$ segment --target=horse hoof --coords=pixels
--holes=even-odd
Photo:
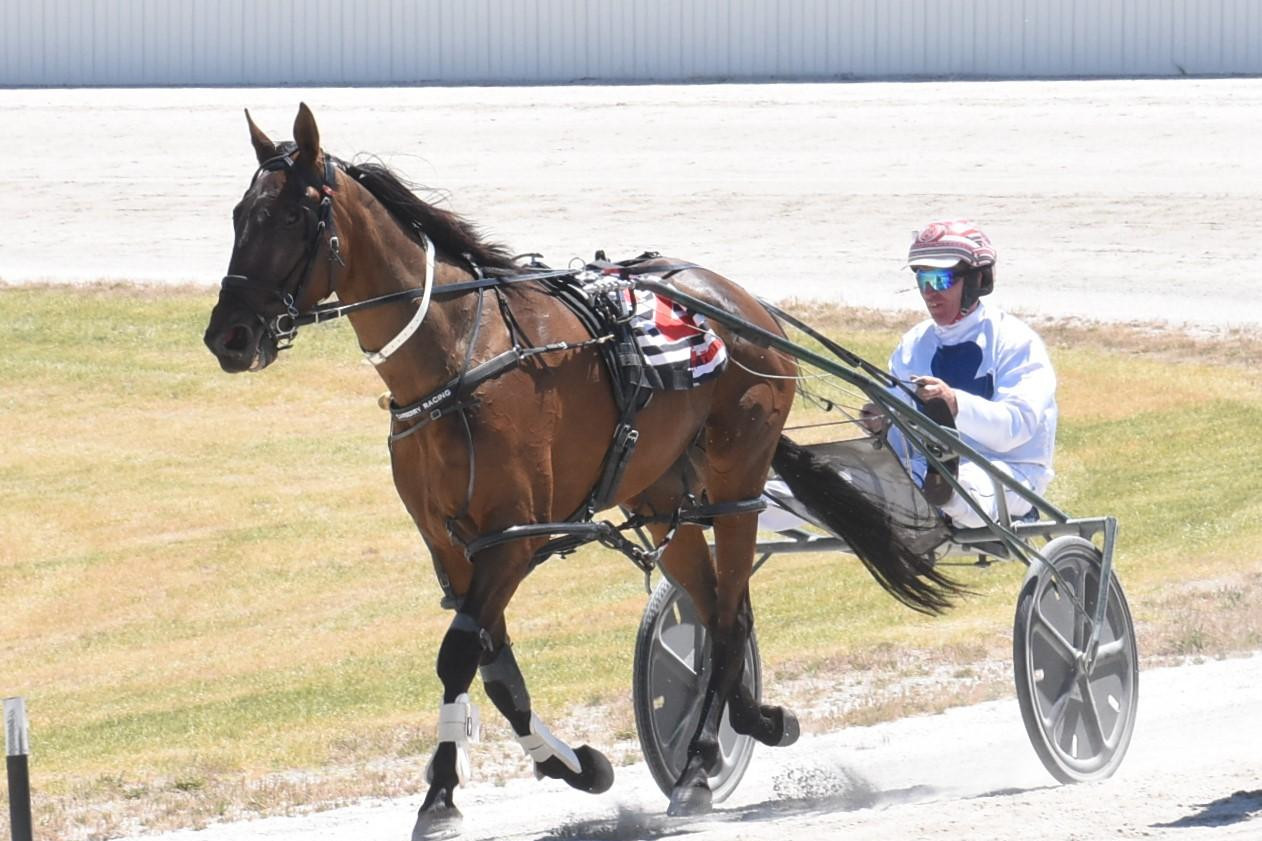
[[[685,785],[675,787],[672,791],[669,806],[667,812],[668,816],[675,817],[693,816],[710,812],[712,805],[712,793],[708,785]]]
[[[436,808],[420,811],[411,836],[411,841],[443,841],[460,837],[462,832],[462,814],[456,807],[441,806]]]
[[[557,757],[552,757],[536,765],[537,774],[555,779],[561,779],[573,788],[589,793],[600,794],[609,790],[613,783],[614,773],[611,765],[603,754],[586,744],[573,750],[580,764],[580,771],[575,773]]]
[[[792,712],[787,709],[782,709],[781,735],[775,746],[782,747],[792,745],[799,739],[800,733],[800,727],[798,719]]]
[[[600,752],[587,745],[583,745],[576,749],[575,753],[580,762],[582,770],[575,782],[567,781],[572,786],[580,790],[595,794],[600,794],[609,790],[612,786],[614,779],[614,771],[608,759]]]

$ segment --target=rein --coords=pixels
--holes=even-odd
[[[352,303],[333,303],[320,305],[303,314],[296,315],[293,324],[297,327],[322,323],[350,315],[359,311],[391,303],[415,300],[425,294],[425,289],[407,289]],[[528,282],[574,276],[573,270],[557,270],[537,273],[479,277],[473,280],[457,282],[434,287],[432,291],[432,298],[446,298],[467,292],[496,287],[504,287]]]

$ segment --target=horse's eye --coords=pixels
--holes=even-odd
[[[285,212],[283,219],[283,224],[287,227],[291,227],[297,224],[300,218],[300,213],[296,210],[290,210]]]

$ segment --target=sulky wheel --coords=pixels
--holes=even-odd
[[[702,698],[708,677],[709,636],[686,593],[665,580],[658,584],[646,608],[637,634],[633,675],[633,696],[637,729],[644,757],[658,787],[669,796],[685,763],[689,743],[696,730]],[[720,766],[709,780],[714,803],[725,799],[738,785],[752,757],[754,738],[735,733],[724,710],[719,733]],[[746,646],[743,682],[757,699],[761,692],[760,661],[755,637],[752,632]]]
[[[1016,688],[1027,733],[1040,760],[1054,777],[1064,783],[1102,779],[1114,774],[1126,753],[1134,725],[1137,701],[1138,659],[1131,615],[1116,576],[1111,575],[1107,607],[1094,659],[1085,652],[1098,601],[1101,553],[1091,542],[1076,536],[1056,538],[1045,547],[1043,555],[1058,574],[1059,583],[1046,568],[1031,576],[1022,588],[1016,612],[1013,640]],[[1076,608],[1075,602],[1085,607],[1085,614]]]

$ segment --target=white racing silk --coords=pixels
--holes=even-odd
[[[980,303],[975,310],[955,324],[943,328],[928,318],[907,332],[890,358],[890,372],[903,381],[915,376],[935,376],[947,382],[955,391],[959,411],[954,421],[963,441],[988,459],[1006,466],[1026,485],[1041,495],[1053,477],[1052,464],[1058,413],[1055,395],[1056,379],[1046,348],[1039,336],[1023,322],[1013,316]],[[896,452],[906,452],[905,443],[895,429],[890,438]],[[923,475],[923,460],[911,459],[918,479]],[[1022,501],[1018,510],[1028,510],[1029,505]]]

